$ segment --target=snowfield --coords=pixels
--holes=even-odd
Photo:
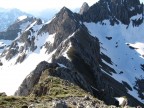
[[[138,92],[134,89],[133,88],[135,85],[136,78],[142,79],[140,78],[144,77],[144,72],[141,68],[141,64],[144,64],[144,58],[141,56],[144,55],[144,33],[143,29],[144,27],[144,23],[142,24],[138,27],[133,27],[131,23],[128,27],[127,29],[127,25],[120,24],[118,25],[110,26],[110,22],[107,20],[105,20],[103,21],[104,25],[103,25],[99,23],[84,23],[85,25],[88,29],[91,35],[98,38],[101,44],[101,52],[105,54],[109,57],[110,57],[113,63],[112,65],[103,60],[106,64],[113,68],[117,73],[112,75],[113,78],[122,83],[122,81],[125,81],[126,82],[131,86],[132,90],[131,92],[129,89],[127,89],[129,94],[130,94],[139,100],[139,101],[144,102],[144,100],[141,100],[138,96]],[[137,49],[132,49],[128,46],[132,46],[136,48]],[[132,18],[137,18],[136,16]],[[121,74],[119,73],[124,72]],[[108,36],[109,38],[109,39],[107,38]]]

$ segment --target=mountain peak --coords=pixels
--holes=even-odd
[[[89,9],[89,5],[85,2],[84,2],[81,8],[80,7],[80,11],[79,14],[83,14],[85,12]]]
[[[82,16],[84,20],[84,21],[91,22],[91,21],[94,22],[100,22],[104,20],[109,20],[112,26],[113,25],[119,23],[119,21],[123,23],[124,24],[128,25],[130,23],[130,19],[131,17],[136,15],[138,14],[142,14],[143,12],[143,7],[139,0],[100,0],[100,1],[90,7],[87,12],[84,12],[86,13]],[[137,22],[136,23],[136,24],[140,22],[143,22],[141,21]],[[134,22],[135,24],[135,21]]]
[[[68,16],[71,16],[73,13],[71,10],[64,6],[56,16],[56,17],[67,13]]]

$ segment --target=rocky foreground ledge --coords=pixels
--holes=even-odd
[[[125,108],[129,108],[126,103],[122,103],[120,106],[119,103],[115,103],[114,105],[107,105],[102,101],[97,98],[98,97],[93,97],[91,93],[89,92],[87,92],[74,83],[71,82],[65,79],[62,79],[56,75],[59,73],[60,75],[60,71],[57,72],[56,70],[63,69],[63,68],[58,66],[58,64],[49,64],[45,62],[41,62],[37,67],[32,73],[30,73],[23,82],[19,89],[15,94],[15,96],[8,96],[4,93],[0,93],[0,108],[118,108],[120,107]],[[63,75],[62,72],[61,75]],[[40,72],[39,74],[37,73]],[[101,95],[103,94],[98,94]]]
[[[83,90],[77,86],[67,81],[61,79],[57,77],[52,77],[52,76],[43,78],[45,77],[46,72],[46,70],[42,76],[41,75],[40,81],[33,89],[33,90],[30,95],[26,96],[8,96],[4,93],[0,93],[0,108],[120,108],[115,106],[111,105],[111,106],[105,104],[103,101],[99,100]],[[49,94],[44,94],[44,87],[48,87],[49,89]],[[130,107],[122,105],[122,106],[119,107],[131,108]],[[41,90],[41,92],[38,91]],[[50,83],[47,83],[48,82]]]
[[[119,108],[115,106],[109,106],[104,103],[104,102],[97,99],[89,95],[81,96],[77,97],[71,96],[72,97],[68,96],[70,97],[57,98],[53,99],[46,96],[38,97],[15,97],[11,96],[1,95],[0,98],[0,108]]]

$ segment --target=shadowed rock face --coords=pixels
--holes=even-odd
[[[140,96],[143,100],[144,98],[144,85],[143,87],[144,83],[144,79],[143,78],[141,79],[137,79],[135,87],[136,90],[138,90],[139,98]]]
[[[94,5],[90,7],[88,11],[82,15],[83,20],[89,22],[95,22],[102,21],[106,19],[111,21],[111,25],[115,24],[116,23],[117,25],[118,21],[118,20],[127,25],[130,23],[130,18],[135,15],[140,14],[144,13],[143,12],[143,5],[140,4],[139,0],[101,0],[95,4]]]

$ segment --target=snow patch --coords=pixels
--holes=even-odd
[[[72,46],[70,42],[67,49],[65,52],[64,51],[62,55],[65,57],[66,57],[66,60],[67,58],[70,62],[72,60],[68,57],[67,53],[70,49]]]
[[[55,17],[53,17],[53,18],[45,23],[45,24],[49,24],[54,18],[55,20]]]
[[[21,21],[27,18],[27,16],[25,15],[18,17],[18,20]]]
[[[65,65],[58,63],[59,66],[65,68],[67,68]]]
[[[139,42],[135,42],[137,43],[131,44],[128,45],[134,47],[136,51],[140,54],[140,57],[144,58],[144,43]]]
[[[125,98],[123,97],[118,97],[114,98],[118,101],[119,101],[119,105],[122,105],[125,100]]]
[[[27,31],[34,26],[37,22],[38,21],[34,21],[25,31]]]
[[[134,20],[142,19],[142,14],[136,14],[138,15],[133,16],[129,19]]]
[[[54,41],[56,33],[53,34],[48,36],[49,37],[45,40],[48,42],[52,44],[54,43]]]

